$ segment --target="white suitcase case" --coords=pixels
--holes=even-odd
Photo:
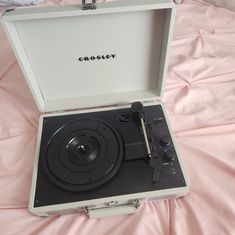
[[[2,19],[2,23],[6,31],[19,63],[40,111],[44,113],[39,120],[38,134],[29,208],[32,213],[41,216],[67,213],[85,210],[89,217],[93,218],[123,214],[134,213],[142,200],[164,199],[181,196],[188,192],[189,184],[169,123],[166,112],[164,113],[179,166],[184,182],[182,186],[152,190],[143,190],[139,192],[113,195],[102,197],[41,205],[37,206],[37,187],[40,152],[44,120],[49,117],[56,117],[122,109],[129,108],[133,101],[142,101],[145,107],[155,105],[163,107],[161,101],[167,69],[169,50],[176,11],[174,2],[170,0],[128,0],[97,4],[83,1],[83,5],[46,7],[42,8],[19,9],[6,12]],[[175,170],[173,162],[167,165],[171,175],[180,173]]]

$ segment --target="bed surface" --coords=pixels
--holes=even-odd
[[[29,196],[39,113],[4,33],[0,26],[0,231],[0,235],[17,234],[38,234],[42,235],[75,234],[83,235],[92,234],[108,234],[117,235],[121,234],[172,235],[235,235],[235,189],[234,185],[235,173],[235,13],[222,8],[217,8],[201,1],[191,0],[185,0],[183,4],[178,7],[168,75],[165,88],[164,101],[191,184],[190,192],[184,197],[176,199],[143,203],[137,213],[133,215],[94,220],[87,219],[85,215],[74,214],[45,218],[35,217],[27,210]],[[44,3],[50,5],[59,4],[58,0]],[[69,0],[60,2],[65,4],[73,2]]]

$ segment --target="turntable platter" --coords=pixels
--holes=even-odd
[[[88,118],[90,119],[79,119],[71,121],[56,131],[49,141],[47,145],[44,163],[44,167],[47,174],[51,181],[64,190],[73,191],[85,191],[94,189],[108,182],[118,171],[123,161],[124,155],[124,148],[122,139],[118,132],[108,124],[101,120]]]

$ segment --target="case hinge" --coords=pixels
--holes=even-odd
[[[96,5],[94,4],[96,4],[96,0],[89,0],[91,1],[86,0],[82,0],[82,5],[83,5],[82,9],[85,10],[95,10],[96,9]]]
[[[16,9],[12,8],[10,8],[6,10],[5,11],[3,14],[4,15],[8,13],[10,13],[14,11]]]

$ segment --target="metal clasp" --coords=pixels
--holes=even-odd
[[[94,4],[96,4],[96,0],[82,0],[82,5],[83,5],[82,9],[85,10],[95,10],[96,9],[96,5]]]
[[[138,209],[140,205],[140,199],[135,199],[131,200],[131,201],[133,205],[134,205],[136,209]]]
[[[114,207],[118,205],[118,202],[116,201],[112,201],[105,203],[107,206],[108,207]]]

